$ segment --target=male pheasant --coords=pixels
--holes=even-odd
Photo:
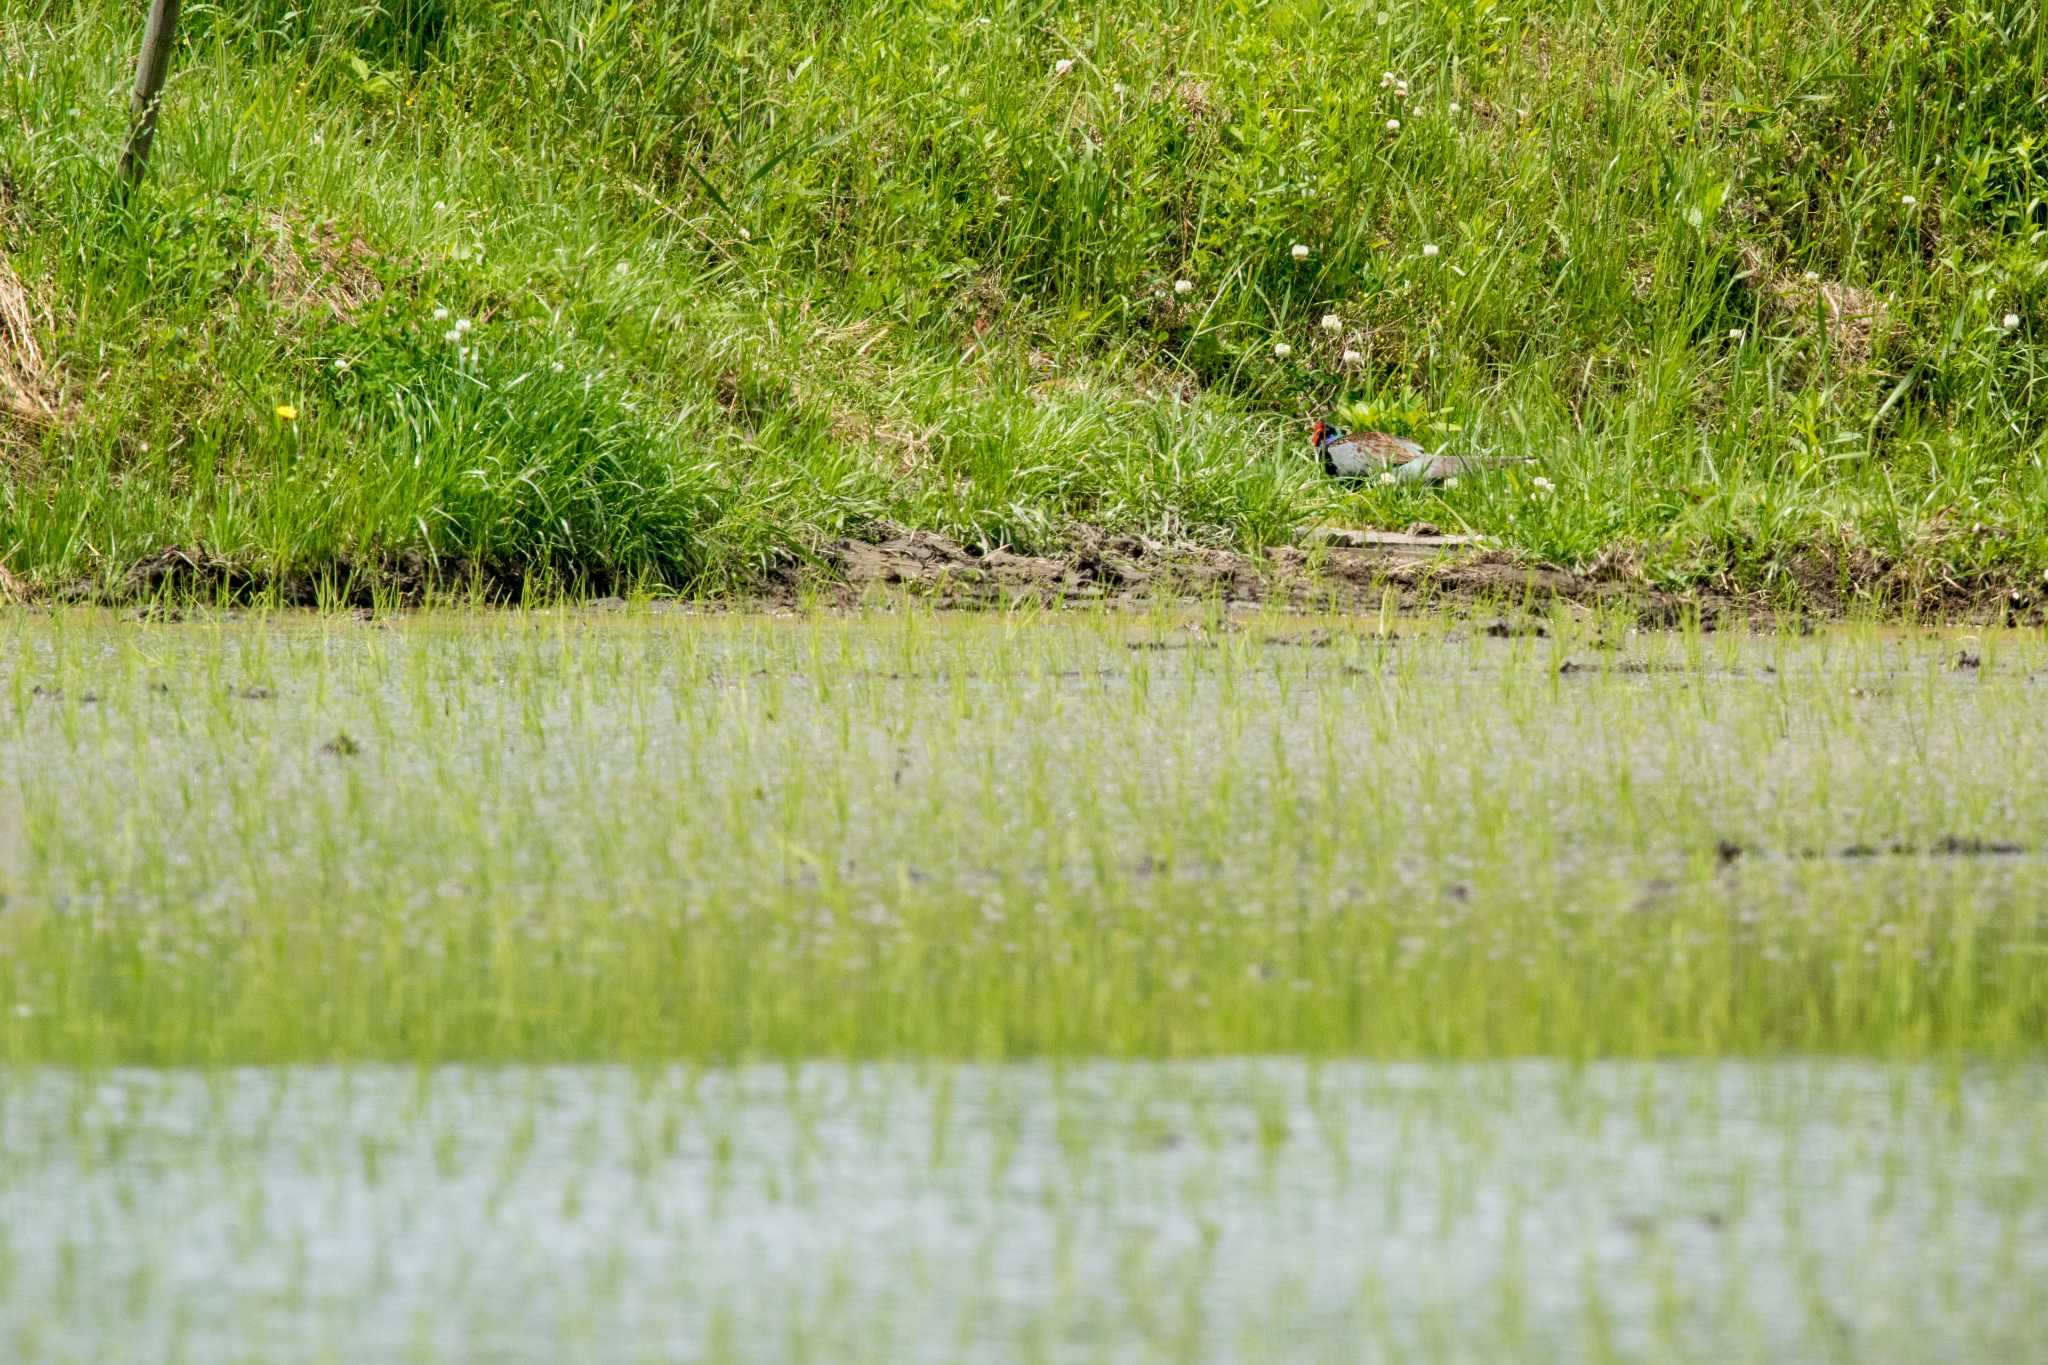
[[[1438,482],[1507,465],[1528,462],[1525,457],[1434,454],[1413,440],[1378,432],[1353,433],[1318,419],[1314,426],[1312,441],[1327,473],[1339,478],[1361,478],[1390,472],[1398,482]]]

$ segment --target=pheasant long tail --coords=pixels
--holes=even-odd
[[[1402,477],[1416,481],[1441,482],[1450,478],[1466,476],[1515,465],[1533,463],[1533,457],[1490,455],[1441,455],[1415,461],[1401,469]]]

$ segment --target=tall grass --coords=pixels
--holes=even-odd
[[[739,585],[832,537],[902,523],[1025,548],[1056,544],[1069,520],[1259,546],[1314,518],[1465,526],[1565,564],[1611,555],[1658,581],[1809,591],[1826,571],[1903,595],[1949,581],[2036,594],[2048,553],[2040,328],[2048,324],[2048,35],[2038,5],[1651,3],[1537,5],[1511,0],[1121,5],[445,3],[198,6],[188,16],[149,190],[119,209],[105,195],[136,17],[106,0],[31,0],[0,19],[0,236],[43,313],[44,384],[64,416],[8,438],[0,534],[14,569],[45,580],[102,575],[173,543],[279,570],[366,564],[409,552],[557,579]],[[1439,491],[1331,488],[1307,460],[1302,420],[1334,405],[1461,448],[1534,453],[1554,495],[1513,474]]]

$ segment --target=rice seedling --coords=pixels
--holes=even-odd
[[[2026,724],[2048,653],[2030,632],[1638,633],[1617,617],[1377,622],[1244,612],[947,615],[904,604],[849,618],[704,617],[669,609],[121,620],[82,611],[8,618],[0,693],[0,1345],[19,1359],[421,1358],[1014,1359],[1798,1358],[1903,1340],[1953,1358],[2009,1359],[2045,1325],[2048,949],[2039,728]]]
[[[1262,1060],[924,1067],[885,1063],[696,1069],[397,1067],[13,1072],[0,1079],[1,1344],[21,1359],[177,1358],[658,1359],[1008,1360],[1030,1350],[1061,1359],[1329,1361],[1601,1355],[1625,1359],[1814,1358],[1845,1348],[1862,1357],[2014,1359],[2044,1327],[2042,1205],[2048,1088],[2039,1064],[1951,1069],[1847,1061],[1391,1064]],[[943,1128],[947,1151],[928,1153],[920,1136]]]
[[[237,1062],[336,1059],[1301,1054],[1418,1056],[2032,1053],[2048,1027],[2048,927],[2041,918],[2046,762],[2028,717],[2047,660],[2037,635],[1633,635],[1585,622],[1377,631],[1283,615],[963,621],[909,610],[868,619],[719,621],[661,612],[227,622],[110,626],[84,615],[16,619],[0,680],[0,774],[12,796],[0,824],[0,1055],[21,1062]]]

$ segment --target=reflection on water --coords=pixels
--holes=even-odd
[[[0,1080],[0,1352],[20,1360],[1117,1360],[1622,1358],[2020,1360],[2048,1331],[2048,1067],[1961,1071],[1842,1062],[1369,1065],[1252,1061],[1009,1066],[827,1065],[739,1069],[289,1067],[217,1072],[20,1070]]]

